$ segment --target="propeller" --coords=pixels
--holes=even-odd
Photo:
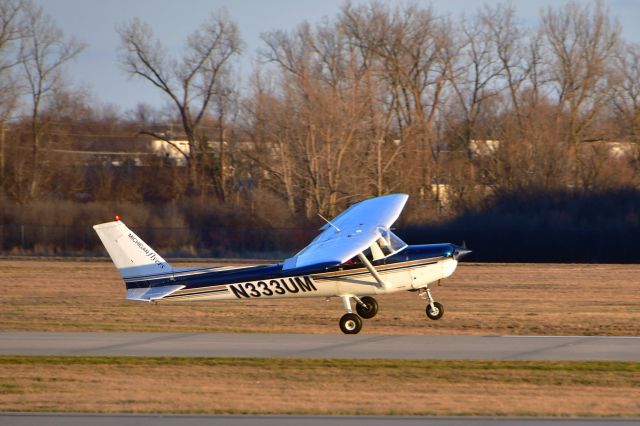
[[[454,252],[452,257],[456,260],[472,252],[472,250],[468,249],[465,241],[463,240],[460,246],[456,246],[456,248]]]

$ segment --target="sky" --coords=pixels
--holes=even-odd
[[[162,94],[148,83],[128,76],[118,63],[119,38],[115,30],[116,26],[138,17],[153,27],[157,36],[166,46],[168,54],[178,56],[187,36],[212,12],[225,7],[231,18],[238,23],[240,33],[246,45],[242,58],[239,62],[241,78],[249,75],[261,44],[260,33],[276,30],[291,30],[304,21],[317,24],[323,17],[334,17],[343,4],[343,0],[97,0],[35,0],[68,36],[73,36],[87,44],[86,49],[65,69],[69,80],[74,86],[88,89],[98,101],[115,105],[124,113],[143,102],[159,108],[165,104]],[[619,20],[623,28],[623,37],[628,41],[640,43],[640,0],[604,0],[612,15]],[[486,3],[492,5],[505,2],[501,0],[417,0],[417,4],[432,5],[436,12],[457,17],[463,13],[470,14]],[[558,7],[569,0],[513,0],[509,3],[514,5],[522,22],[527,25],[535,25],[541,9],[551,6]],[[354,4],[367,3],[369,0],[352,0]],[[591,3],[591,0],[576,0],[581,4]],[[400,1],[386,0],[391,4]]]

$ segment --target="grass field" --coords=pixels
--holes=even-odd
[[[476,415],[615,416],[640,416],[640,363],[608,362],[535,362],[314,360],[97,357],[0,357],[0,411],[39,411],[263,414]]]
[[[195,358],[54,357],[0,356],[0,411],[54,411],[263,414],[396,414],[423,415],[640,416],[640,363],[610,362],[523,362],[265,359]],[[461,264],[457,272],[441,286],[432,287],[435,297],[445,305],[446,314],[440,321],[429,321],[424,314],[425,301],[409,292],[379,297],[380,311],[377,317],[365,323],[364,334],[473,334],[640,335],[640,265]],[[307,299],[236,302],[149,304],[124,301],[124,285],[110,262],[0,261],[0,330],[76,331],[275,332],[339,333],[336,320],[343,314],[340,300]]]
[[[444,304],[446,313],[440,321],[429,321],[424,314],[425,302],[414,293],[405,292],[379,297],[380,311],[376,318],[366,321],[363,334],[498,334],[585,335],[640,335],[640,265],[484,264],[462,264],[452,277],[432,288],[435,298]],[[277,332],[339,333],[337,321],[343,312],[340,300],[307,299],[289,300],[210,302],[150,304],[124,301],[124,286],[111,262],[29,261],[0,260],[0,330],[112,331]]]

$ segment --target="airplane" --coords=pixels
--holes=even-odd
[[[427,301],[426,314],[429,319],[438,321],[444,314],[444,306],[433,299],[429,286],[454,274],[459,258],[471,252],[465,247],[449,244],[408,245],[392,232],[390,227],[398,218],[408,199],[407,194],[391,194],[357,202],[320,228],[321,233],[307,246],[295,255],[278,264],[241,267],[203,267],[181,268],[173,267],[123,223],[117,215],[115,221],[94,225],[95,229],[126,285],[126,298],[133,301],[156,302],[213,300],[258,300],[282,298],[319,297],[327,299],[338,296],[342,301],[345,313],[339,320],[340,329],[346,334],[356,334],[361,331],[363,320],[373,318],[378,312],[378,303],[373,296],[402,291],[418,292]],[[356,302],[354,314],[351,301]]]

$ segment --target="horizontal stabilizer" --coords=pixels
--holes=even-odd
[[[161,299],[185,287],[184,285],[168,285],[166,286],[161,286],[148,288],[136,288],[128,289],[127,292],[126,299],[130,300],[145,301],[152,301]]]

